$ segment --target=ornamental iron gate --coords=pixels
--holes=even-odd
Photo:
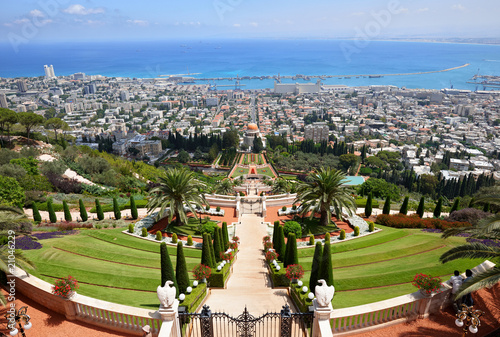
[[[262,202],[261,198],[242,198],[241,201],[241,214],[255,214],[259,216],[262,216]]]
[[[288,305],[284,305],[280,313],[266,313],[259,317],[255,317],[248,312],[246,307],[241,315],[235,318],[225,313],[212,313],[209,307],[205,305],[200,313],[187,313],[179,311],[179,318],[181,329],[181,335],[184,337],[306,337],[310,335],[310,331],[313,321],[314,313],[292,313]]]

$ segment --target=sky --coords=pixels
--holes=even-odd
[[[500,0],[425,0],[419,1],[397,0],[308,0],[147,0],[139,1],[117,0],[14,0],[0,0],[0,41],[7,42],[28,40],[51,41],[73,41],[159,39],[240,38],[359,38],[364,36],[373,39],[396,38],[446,38],[457,37],[464,38],[499,37],[500,25],[498,18],[500,11]]]

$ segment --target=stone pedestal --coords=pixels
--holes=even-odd
[[[312,334],[313,337],[332,337],[333,335],[332,330],[330,326],[330,320],[331,314],[333,310],[331,303],[326,307],[322,307],[318,304],[316,299],[313,300],[314,314],[314,318]]]

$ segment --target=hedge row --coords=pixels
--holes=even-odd
[[[270,272],[270,276],[272,281],[272,284],[273,288],[280,287],[287,287],[290,285],[290,281],[286,276],[286,268],[284,268],[282,263],[279,263],[280,267],[280,271],[276,271],[275,267],[271,265],[267,265]]]
[[[296,285],[298,284],[292,284],[290,287],[290,294],[295,304],[298,308],[300,312],[308,312],[309,308],[312,304],[312,300],[308,299],[308,295],[311,291],[309,288],[305,295],[302,291],[302,287],[305,285],[301,286]]]
[[[141,200],[135,200],[136,207],[139,208],[146,208],[146,207],[148,200],[143,199]],[[115,209],[113,209],[113,205],[112,203],[110,204],[106,204],[102,205],[103,212],[111,212]],[[125,204],[118,205],[120,210],[129,209],[131,208],[130,203],[129,201]],[[96,208],[94,207],[88,212],[94,213],[96,212]]]
[[[210,285],[210,287],[217,288],[224,288],[225,281],[226,281],[228,277],[229,277],[231,264],[228,263],[224,265],[225,266],[221,269],[222,270],[218,272],[216,268],[212,269],[212,273],[208,280]]]
[[[452,222],[435,218],[427,218],[423,219],[416,215],[411,215],[409,216],[401,214],[389,215],[382,214],[377,216],[376,222],[381,225],[396,228],[433,228],[443,230],[450,228],[461,227],[468,227],[472,224],[465,222],[460,222],[454,221]]]
[[[357,207],[360,208],[365,207],[367,202],[367,199],[361,198],[363,199],[356,199],[355,202]],[[372,199],[372,206],[373,208],[377,208],[379,207],[379,203],[378,200]]]

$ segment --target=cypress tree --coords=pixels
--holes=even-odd
[[[177,297],[179,293],[179,288],[175,277],[174,270],[168,251],[166,243],[162,242],[160,245],[160,252],[161,274],[161,282],[162,288],[168,280],[173,281],[176,288]]]
[[[485,212],[489,212],[490,210],[490,203],[485,203],[483,207],[483,211]]]
[[[421,217],[419,218],[423,218],[424,212],[425,203],[424,205],[425,200],[423,196],[422,196],[419,203],[416,213]]]
[[[210,265],[211,268],[215,268],[216,263],[215,254],[212,237],[211,238],[211,234],[208,234],[209,241],[209,245],[211,257],[211,261],[212,265]]]
[[[469,203],[468,208],[472,208],[474,207],[475,199],[476,198],[472,197]]]
[[[38,224],[41,223],[42,219],[37,206],[35,201],[34,203],[33,201],[32,209],[33,213],[33,217],[34,221]]]
[[[437,202],[433,213],[434,217],[439,218],[441,214],[442,209],[442,205],[443,199],[444,198],[440,197]]]
[[[222,245],[221,239],[222,235],[221,234],[221,229],[217,226],[216,228],[215,226],[214,237],[213,245],[214,247],[214,253],[215,261],[217,262],[221,262],[222,260],[220,256],[221,251],[222,253],[221,243]]]
[[[451,209],[450,210],[450,214],[455,211],[457,211],[459,207],[460,197],[459,197],[455,198],[455,199]]]
[[[279,249],[278,247],[277,249],[275,245],[275,251],[279,254],[278,259],[279,261],[284,262],[285,255],[286,249],[283,226],[279,225],[278,228],[278,239],[277,241]]]
[[[310,276],[309,281],[309,288],[311,292],[314,292],[315,287],[317,284],[319,272],[322,256],[322,251],[323,251],[321,242],[317,242],[315,248],[314,254],[312,262],[312,267]]]
[[[98,199],[95,199],[96,209],[97,216],[98,220],[103,220],[104,218],[104,214],[102,208]]]
[[[290,265],[297,264],[298,264],[298,261],[297,246],[295,233],[289,233],[286,246],[285,259],[284,266],[286,267]]]
[[[80,216],[84,222],[88,220],[88,215],[82,199],[79,199]]]
[[[409,196],[406,196],[402,204],[400,211],[401,214],[407,215],[409,199]]]
[[[211,267],[214,265],[211,261],[212,257],[210,250],[210,246],[209,241],[210,241],[209,234],[204,232],[203,237],[202,253],[201,260],[201,264]]]
[[[367,200],[365,207],[365,217],[370,217],[372,213],[372,201],[373,195],[371,191],[368,195]]]
[[[138,213],[136,205],[135,200],[132,195],[131,197],[130,195],[130,202],[131,216],[134,220],[138,218]]]
[[[223,246],[224,251],[227,251],[229,247],[229,237],[228,233],[227,222],[223,222],[222,233],[223,237],[222,239],[224,247]]]
[[[324,279],[326,282],[328,286],[334,285],[333,284],[333,269],[331,257],[331,245],[328,241],[324,246],[321,260],[320,269],[318,277],[318,279]]]
[[[383,214],[390,214],[391,205],[391,201],[390,196],[387,196],[387,197],[384,204],[383,210]]]
[[[56,223],[57,221],[57,217],[54,210],[52,202],[53,201],[49,199],[47,202],[47,207],[49,215],[49,218],[51,223]]]
[[[189,276],[188,272],[185,258],[183,250],[183,246],[181,240],[177,244],[177,254],[176,271],[175,269],[176,274],[176,278],[177,284],[179,288],[179,293],[186,293],[186,290],[190,283],[189,280]]]
[[[114,197],[113,200],[113,206],[114,216],[116,220],[121,219],[121,214],[120,210],[116,197]]]
[[[70,222],[72,221],[72,217],[68,206],[66,202],[67,201],[63,201],[63,208],[65,221]]]
[[[278,230],[279,222],[280,221],[275,221],[274,223],[273,230],[272,241],[274,249],[277,251],[278,241],[278,234],[279,228]]]

